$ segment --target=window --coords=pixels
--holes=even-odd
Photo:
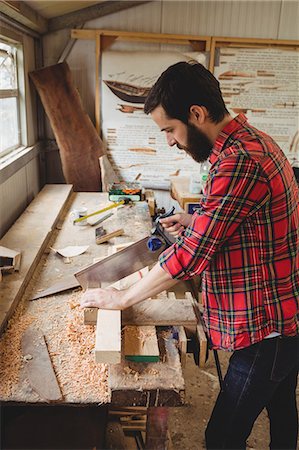
[[[0,40],[0,157],[21,146],[20,110],[20,95],[18,77],[18,49],[17,45]]]

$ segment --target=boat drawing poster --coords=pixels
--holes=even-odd
[[[105,51],[102,56],[101,79],[101,128],[109,159],[114,169],[121,180],[129,182],[134,181],[138,176],[138,180],[145,188],[170,189],[170,176],[181,175],[189,175],[199,170],[199,164],[194,161],[183,150],[179,150],[176,146],[171,148],[167,144],[165,134],[161,132],[150,116],[144,115],[143,108],[145,99],[150,89],[161,73],[170,65],[180,61],[187,61],[194,58],[206,66],[206,56],[202,53],[193,53],[184,54],[177,52],[164,52],[159,54],[152,52],[131,52]]]
[[[214,74],[218,78],[225,101],[230,111],[234,116],[239,113],[244,113],[251,124],[270,135],[280,146],[293,166],[299,167],[299,52],[291,49],[257,48],[243,48],[225,47],[219,49],[218,62],[214,70]]]

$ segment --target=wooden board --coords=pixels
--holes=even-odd
[[[38,92],[50,122],[60,151],[63,173],[67,183],[72,183],[75,191],[101,191],[101,179],[99,162],[98,158],[103,154],[103,144],[89,117],[83,109],[82,103],[78,92],[72,80],[71,72],[66,62],[58,64],[31,72],[30,76]]]
[[[185,208],[188,203],[194,204],[199,203],[202,194],[194,194],[190,193],[189,188],[190,181],[189,177],[171,177],[171,196],[176,200],[177,200],[181,207],[187,212]]]
[[[131,361],[142,362],[159,362],[159,350],[156,332],[156,328],[153,326],[126,326],[123,331],[123,353],[126,359]]]
[[[1,284],[0,301],[0,333],[3,331],[8,321],[12,315],[27,286],[38,263],[48,243],[55,226],[66,203],[72,191],[72,186],[68,185],[46,185],[38,195],[0,241],[0,245],[10,248],[19,248],[22,254],[22,260],[19,272],[15,272],[4,277]]]
[[[47,346],[43,334],[39,331],[32,328],[28,328],[23,335],[22,340],[22,351],[29,382],[33,390],[38,393],[42,400],[48,402],[53,402],[62,400],[62,394],[60,390],[47,348]]]
[[[146,300],[127,309],[122,312],[122,325],[153,325],[162,326],[181,325],[196,328],[197,320],[193,308],[192,302],[187,299],[162,299],[164,300],[154,299],[150,300]],[[92,325],[96,324],[97,318],[97,308],[86,308],[84,311],[84,323],[88,325]]]
[[[121,310],[107,310],[99,309],[97,312],[96,339],[95,346],[95,359],[97,363],[115,364],[120,363],[121,359]]]

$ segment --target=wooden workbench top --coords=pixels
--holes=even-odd
[[[95,245],[95,227],[74,225],[69,215],[70,211],[80,206],[86,206],[91,213],[109,204],[105,193],[74,193],[71,197],[61,221],[54,232],[48,247],[43,255],[21,300],[0,341],[0,400],[5,402],[32,403],[42,403],[46,402],[30,386],[27,377],[26,363],[21,352],[21,339],[24,332],[29,326],[39,330],[44,336],[55,372],[63,397],[62,404],[98,404],[111,402],[124,404],[127,392],[127,404],[153,405],[182,404],[184,392],[184,382],[177,350],[171,338],[165,338],[165,357],[163,362],[153,363],[147,366],[126,361],[116,366],[109,367],[103,364],[96,364],[94,360],[94,343],[95,327],[83,325],[83,312],[79,307],[81,293],[80,289],[66,292],[34,301],[28,301],[36,293],[73,274],[82,267],[93,262],[94,258],[106,256],[111,245],[138,240],[149,234],[151,227],[151,220],[146,203],[141,202],[131,207],[126,206],[114,210],[114,215],[102,224],[108,233],[118,228],[124,228],[125,234],[116,238],[112,243]],[[70,245],[90,245],[84,254],[72,258],[68,261],[54,253],[49,247],[59,249]],[[156,394],[164,390],[166,395]]]

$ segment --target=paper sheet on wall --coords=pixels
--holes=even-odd
[[[176,62],[194,59],[206,66],[206,57],[204,53],[192,53],[184,54],[176,52],[164,52],[159,54],[152,52],[126,52],[108,51],[103,53],[102,62],[101,84],[102,99],[101,103],[102,109],[101,113],[103,138],[107,146],[108,156],[113,167],[120,178],[125,181],[132,181],[139,176],[138,181],[146,188],[166,189],[170,188],[170,177],[177,175],[187,175],[199,171],[199,165],[183,151],[175,147],[168,147],[165,136],[150,117],[143,113],[144,102],[150,88],[165,69]]]
[[[218,60],[213,73],[219,81],[225,102],[233,116],[243,111],[251,124],[270,135],[280,146],[290,161],[292,165],[299,167],[299,52],[292,50],[265,48],[237,48],[228,47],[219,49]]]

